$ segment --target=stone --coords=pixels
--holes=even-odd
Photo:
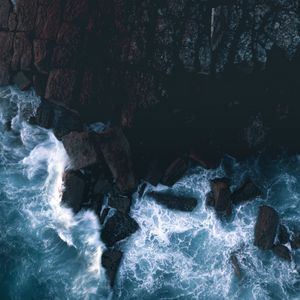
[[[197,199],[192,197],[182,195],[178,195],[173,192],[174,191],[167,189],[169,190],[158,191],[154,191],[146,193],[146,195],[151,197],[155,199],[156,202],[165,206],[170,209],[173,209],[183,211],[187,211],[185,212],[192,211],[197,205]]]
[[[116,209],[124,214],[129,213],[131,204],[131,200],[129,197],[122,195],[116,195],[112,194],[114,195],[110,195],[108,199],[108,205],[111,207]]]
[[[17,29],[19,31],[29,32],[34,30],[35,25],[38,6],[38,0],[33,0],[29,1],[25,0],[18,0],[16,6],[16,10],[18,18],[18,22]]]
[[[11,9],[12,11],[12,6],[10,0],[1,0],[0,5],[0,29],[7,29],[8,27],[8,22]]]
[[[127,238],[137,231],[139,227],[136,221],[128,215],[118,211],[116,211],[113,216],[108,219],[105,224],[102,230],[101,234],[101,238],[104,243],[109,247],[113,246],[116,243]]]
[[[274,253],[276,255],[281,258],[290,262],[291,260],[291,254],[289,250],[286,246],[279,244],[273,246],[272,250]]]
[[[34,54],[34,65],[39,72],[47,74],[49,71],[51,52],[52,50],[50,44],[47,40],[34,40],[33,44]]]
[[[72,70],[57,69],[50,72],[46,89],[45,98],[47,99],[54,100],[60,102],[66,106],[70,107],[74,94],[76,85],[77,73],[76,71]]]
[[[76,170],[90,166],[98,162],[98,156],[96,148],[91,135],[89,132],[76,132],[74,131],[63,137],[62,141],[65,148],[70,158],[72,168]]]
[[[216,212],[225,213],[229,216],[232,212],[232,206],[231,193],[229,187],[229,182],[227,178],[218,178],[211,181],[211,187],[212,195],[214,199],[214,207],[216,211]]]
[[[278,226],[279,226],[279,216],[276,210],[269,206],[264,205],[259,208],[258,216],[256,221],[254,233],[254,245],[263,250],[272,249],[276,235]]]
[[[29,76],[28,76],[23,72],[17,72],[13,77],[13,83],[18,86],[19,89],[23,91],[29,89],[31,87],[32,83],[32,81]]]
[[[104,268],[106,269],[106,273],[110,283],[110,286],[113,287],[118,270],[120,264],[122,259],[123,254],[121,251],[112,249],[108,249],[103,252],[102,257],[101,263]]]
[[[116,183],[117,188],[122,192],[126,192],[133,191],[136,185],[135,176],[134,176],[132,163],[130,145],[121,128],[114,127],[116,128],[111,128],[98,134],[97,135],[97,142],[101,150],[105,160],[109,168]]]
[[[245,201],[252,200],[256,198],[261,196],[262,194],[261,190],[250,180],[248,180],[237,190],[232,194],[232,202],[236,205],[241,203]]]
[[[64,175],[63,182],[64,180],[64,189],[62,197],[62,203],[71,208],[75,213],[79,212],[82,207],[84,200],[85,195],[84,193],[86,185],[85,181],[79,172],[69,171],[67,171]]]
[[[16,71],[18,70],[27,71],[31,69],[32,61],[33,60],[32,53],[32,45],[26,33],[18,32],[15,36],[14,40],[13,51],[13,55],[11,63],[11,66],[12,70]]]
[[[239,262],[237,257],[233,252],[230,256],[230,262],[233,268],[234,272],[236,276],[239,280],[242,278],[242,273]]]
[[[186,159],[178,158],[168,167],[162,179],[162,184],[169,186],[173,186],[184,174],[187,171],[188,167],[188,163]]]
[[[285,244],[289,242],[289,234],[286,226],[285,226],[281,224],[280,223],[279,228],[278,239],[281,244]]]

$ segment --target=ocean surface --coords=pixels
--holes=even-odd
[[[124,252],[124,256],[113,292],[109,290],[104,271],[101,267],[101,255],[105,247],[99,238],[100,226],[96,216],[91,211],[84,211],[74,216],[71,210],[60,206],[60,200],[63,187],[62,175],[69,162],[64,148],[51,131],[30,125],[26,121],[36,110],[40,100],[31,92],[21,92],[11,87],[0,88],[0,299],[40,299],[128,299],[133,300],[188,299],[300,299],[300,251],[293,251],[293,261],[289,263],[281,260],[269,251],[262,251],[253,246],[253,233],[258,207],[267,203],[279,212],[282,223],[288,226],[290,230],[300,230],[300,160],[298,156],[288,157],[284,155],[276,158],[263,154],[240,164],[230,157],[225,157],[220,167],[215,170],[205,170],[200,167],[194,167],[175,185],[175,189],[188,191],[197,197],[199,206],[191,213],[173,211],[165,208],[145,196],[140,198],[135,194],[131,214],[141,229],[120,245]],[[232,219],[226,222],[219,220],[211,209],[205,206],[205,195],[209,190],[209,179],[228,175],[232,181],[232,189],[237,188],[246,177],[250,177],[265,193],[265,199],[258,198],[235,207]],[[242,268],[242,279],[238,280],[234,274],[229,258],[234,251]],[[163,190],[163,186],[153,187],[148,185],[148,189]]]

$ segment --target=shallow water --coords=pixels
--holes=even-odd
[[[140,225],[140,230],[120,245],[125,253],[113,294],[107,291],[107,284],[101,264],[101,255],[104,247],[99,238],[99,225],[96,216],[91,212],[86,211],[74,216],[70,210],[60,206],[63,170],[68,167],[68,158],[62,144],[56,139],[51,131],[29,125],[25,120],[33,113],[40,101],[31,93],[21,93],[11,88],[1,88],[0,93],[0,282],[1,299],[143,299],[147,300],[166,299],[300,299],[300,277],[297,268],[300,263],[300,251],[293,251],[293,260],[291,264],[281,260],[268,251],[261,251],[253,246],[253,233],[258,207],[267,203],[279,211],[282,222],[291,229],[300,227],[300,160],[297,156],[272,159],[264,155],[240,164],[230,157],[226,157],[219,169],[207,171],[199,167],[193,168],[176,184],[175,188],[193,193],[198,199],[198,205],[192,213],[178,212],[166,209],[145,196],[139,199],[136,193],[131,213]],[[238,187],[245,177],[250,177],[265,191],[266,199],[257,199],[235,207],[232,220],[222,223],[204,203],[205,195],[209,190],[209,179],[225,175],[232,178],[232,189]],[[233,251],[238,258],[243,272],[240,282],[234,275],[228,258]],[[12,119],[11,130],[6,122]],[[149,185],[147,189],[155,189]]]

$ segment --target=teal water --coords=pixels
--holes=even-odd
[[[114,291],[108,292],[104,271],[101,267],[101,256],[104,246],[99,239],[100,224],[93,212],[85,211],[74,216],[69,209],[61,207],[62,175],[68,164],[68,158],[62,144],[56,139],[51,131],[30,125],[25,121],[35,110],[39,102],[32,92],[22,93],[12,88],[1,88],[0,94],[0,299],[133,299],[146,300],[169,299],[300,299],[300,251],[292,251],[293,259],[291,264],[281,260],[270,252],[258,250],[253,244],[253,233],[258,207],[262,204],[272,205],[279,213],[282,221],[291,230],[300,230],[300,160],[299,156],[274,158],[261,155],[242,164],[227,156],[218,169],[208,171],[198,167],[192,169],[176,184],[175,189],[188,190],[199,199],[198,207],[191,213],[178,212],[166,209],[145,196],[141,198],[135,195],[131,214],[140,225],[140,230],[119,246],[125,251]],[[266,199],[257,199],[235,207],[232,220],[224,223],[216,218],[214,212],[204,205],[205,194],[209,191],[209,179],[225,175],[232,179],[232,189],[238,187],[245,177],[250,177],[266,193]],[[239,281],[234,275],[228,258],[233,251],[237,254],[244,276]],[[12,119],[11,130],[6,123]],[[149,185],[147,189],[155,189]]]

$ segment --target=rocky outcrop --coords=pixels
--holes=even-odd
[[[254,241],[254,245],[260,248],[265,250],[270,249],[273,247],[277,231],[279,224],[279,216],[278,214],[272,207],[264,205],[259,208],[259,210],[257,220],[255,226]]]
[[[283,259],[290,262],[291,260],[291,254],[289,249],[285,246],[280,244],[275,244],[277,245],[273,246],[272,250],[274,253],[274,254]]]

